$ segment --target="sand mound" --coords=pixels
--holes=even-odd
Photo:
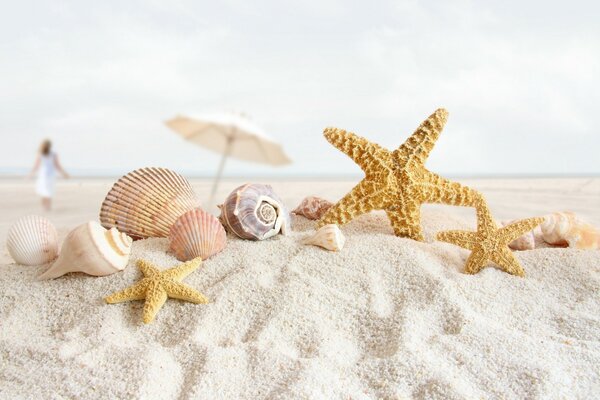
[[[184,281],[207,295],[213,303],[200,306],[169,299],[151,326],[141,324],[142,301],[107,306],[101,298],[133,283],[141,275],[132,264],[140,256],[167,268],[178,262],[166,254],[167,240],[152,239],[135,242],[131,264],[124,272],[100,279],[75,273],[52,281],[35,282],[43,267],[2,266],[0,270],[0,357],[0,398],[84,397],[89,398],[404,398],[427,399],[500,398],[538,399],[559,398],[590,398],[600,392],[600,278],[600,251],[545,249],[517,253],[528,275],[524,280],[489,267],[475,277],[460,273],[468,252],[445,243],[421,243],[394,237],[385,216],[375,213],[357,219],[343,228],[348,241],[340,254],[298,244],[315,223],[296,216],[294,235],[256,243],[230,237],[226,250],[208,261]],[[440,229],[467,227],[467,222],[432,211],[424,212],[423,223],[428,240]]]

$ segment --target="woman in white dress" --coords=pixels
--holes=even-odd
[[[68,178],[69,176],[59,162],[57,154],[51,151],[51,141],[46,139],[42,143],[33,168],[30,175],[32,178],[37,172],[36,193],[41,196],[43,208],[48,212],[51,208],[51,200],[54,193],[54,187],[56,171],[58,171],[64,178]]]

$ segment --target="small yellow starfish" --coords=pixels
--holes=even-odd
[[[203,260],[199,257],[180,265],[161,271],[148,261],[139,259],[136,264],[145,277],[132,286],[106,297],[105,301],[110,304],[133,300],[138,300],[145,299],[143,314],[143,323],[151,323],[160,309],[168,298],[174,298],[194,303],[206,303],[209,301],[201,293],[192,288],[181,283],[183,279],[200,266]]]
[[[385,210],[394,230],[395,235],[409,238],[420,241],[424,241],[420,223],[420,208],[422,203],[441,203],[459,206],[473,206],[481,197],[480,193],[470,188],[445,179],[427,170],[424,165],[447,120],[448,112],[444,109],[438,109],[421,124],[409,139],[393,152],[352,133],[336,128],[326,128],[323,135],[330,143],[353,159],[365,173],[365,178],[338,202],[328,210],[318,222],[318,227],[330,224],[344,224],[362,214],[379,209]]]
[[[437,233],[437,239],[446,242],[471,250],[471,253],[465,264],[465,272],[469,274],[475,274],[485,267],[490,260],[499,266],[505,272],[522,277],[525,273],[519,262],[507,245],[527,231],[531,230],[543,222],[544,218],[531,218],[517,221],[501,228],[497,226],[484,200],[476,206],[477,212],[477,232],[463,231],[446,231]]]

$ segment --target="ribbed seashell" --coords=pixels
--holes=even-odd
[[[280,198],[276,195],[271,186],[260,184],[245,184],[235,189],[227,198],[221,208],[220,219],[226,229],[243,239],[256,240],[263,240],[280,233],[286,235],[291,229],[291,220],[290,215]]]
[[[226,242],[226,234],[225,230],[217,218],[207,212],[200,209],[194,209],[180,216],[170,230],[169,241],[169,249],[176,257],[179,261],[188,261],[197,257],[200,257],[205,260],[224,249]]]
[[[168,237],[170,228],[179,216],[199,206],[199,202],[189,182],[180,175],[168,169],[151,167],[139,169],[131,172],[119,179],[110,190],[101,206],[100,220],[105,229],[114,227],[135,239],[154,237]]]
[[[345,238],[343,234],[339,228],[336,224],[329,224],[325,225],[319,229],[312,235],[306,238],[301,242],[304,244],[315,245],[326,249],[332,251],[338,251],[342,249],[345,243]]]
[[[6,245],[11,256],[18,264],[25,265],[39,265],[47,263],[55,259],[58,254],[58,235],[56,229],[49,220],[43,217],[35,215],[28,215],[17,220],[10,228],[8,232]]]
[[[127,265],[129,258],[132,242],[130,237],[114,228],[107,230],[95,221],[91,221],[77,227],[68,234],[63,243],[59,257],[48,270],[37,278],[42,280],[55,278],[70,272],[81,272],[96,276],[105,276],[123,270]]]
[[[514,240],[508,244],[509,248],[520,251],[527,250],[531,250],[535,248],[535,240],[534,229],[525,233],[521,236]],[[506,221],[501,221],[501,226],[506,226],[513,222],[515,222],[511,220]]]
[[[313,196],[308,196],[302,200],[300,204],[292,212],[292,213],[303,216],[309,219],[313,220],[317,220],[321,218],[325,213],[334,203],[319,197]]]
[[[544,241],[550,244],[560,246],[566,246],[579,249],[600,249],[600,231],[589,224],[581,220],[572,212],[557,212],[545,216],[541,228]]]

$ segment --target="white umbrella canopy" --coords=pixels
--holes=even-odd
[[[226,158],[230,156],[242,160],[278,166],[289,164],[291,161],[284,152],[282,146],[265,134],[263,130],[243,115],[230,113],[223,113],[219,114],[207,114],[193,117],[179,116],[165,122],[167,126],[187,140],[223,155],[213,186],[209,203],[212,203],[224,166]]]

